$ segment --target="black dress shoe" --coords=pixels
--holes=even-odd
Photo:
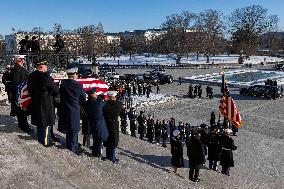
[[[28,129],[23,129],[24,132],[29,133],[33,132],[35,130],[31,128],[26,128]]]
[[[55,136],[51,136],[51,139],[56,142],[60,141],[60,139]]]
[[[115,159],[115,160],[111,162],[115,163],[118,163],[119,161],[119,159]]]
[[[51,142],[47,145],[43,145],[46,147],[51,147],[55,145],[55,143]]]
[[[200,182],[200,179],[194,179],[193,182]]]

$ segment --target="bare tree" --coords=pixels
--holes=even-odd
[[[158,42],[162,42],[163,51],[166,53],[172,53],[176,55],[176,63],[179,64],[182,57],[186,55],[192,51],[189,39],[190,39],[189,31],[193,28],[196,16],[196,15],[188,11],[184,11],[180,14],[176,14],[169,16],[166,17],[166,21],[162,24],[162,28],[167,31],[162,37],[164,38]]]
[[[204,54],[206,58],[206,62],[209,63],[209,59],[210,57],[220,53],[223,51],[224,39],[224,33],[225,27],[223,23],[222,17],[222,13],[218,11],[210,9],[200,13],[197,18],[196,25],[195,37],[196,45],[195,44],[197,53],[202,53]]]
[[[121,39],[120,45],[124,53],[129,53],[130,59],[131,61],[133,53],[141,53],[143,50],[143,46],[145,43],[145,39],[143,35],[142,34],[132,33],[128,33],[124,34],[120,34],[120,41]]]
[[[100,27],[93,25],[88,25],[90,26],[85,26],[78,29],[77,31],[81,38],[82,42],[80,48],[81,54],[94,62],[96,61],[96,57],[99,55],[102,55],[106,53],[107,51],[107,41],[106,37],[103,32],[103,31]]]
[[[257,51],[259,37],[264,33],[269,30],[277,28],[278,20],[276,15],[269,16],[266,9],[258,5],[254,5],[234,10],[229,17],[230,32],[232,36],[233,45],[236,50],[240,55],[244,54],[248,56],[255,54]],[[244,62],[240,58],[240,63]]]

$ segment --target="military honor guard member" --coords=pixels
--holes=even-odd
[[[107,127],[109,135],[104,145],[105,145],[106,149],[106,158],[111,161],[115,163],[119,161],[116,157],[115,151],[117,146],[118,146],[119,140],[119,123],[118,118],[122,109],[122,103],[116,100],[117,91],[109,91],[108,94],[108,99],[105,104],[103,108],[103,112]]]
[[[66,71],[69,78],[61,81],[60,87],[59,92],[60,90],[60,96],[59,119],[59,125],[58,130],[66,133],[66,148],[75,153],[79,153],[78,148],[78,135],[80,128],[80,113],[81,105],[85,102],[86,96],[83,90],[83,85],[75,81],[78,77],[77,73],[77,69],[73,68]]]
[[[29,110],[31,114],[31,123],[37,126],[37,134],[38,142],[46,146],[51,146],[50,133],[50,129],[55,123],[55,113],[54,108],[53,99],[59,92],[58,86],[54,83],[53,79],[47,72],[48,68],[47,67],[47,61],[40,61],[35,64],[36,70],[29,75],[27,86],[28,88],[29,94],[32,100],[30,105]]]

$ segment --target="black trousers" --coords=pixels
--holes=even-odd
[[[209,169],[211,169],[216,170],[217,168],[217,161],[209,160]]]
[[[29,125],[27,119],[27,114],[26,116],[25,112],[19,112],[17,116],[18,124],[18,126],[21,130],[26,131],[29,129]]]
[[[222,168],[221,173],[226,175],[229,176],[230,176],[230,167],[226,166],[222,166]]]
[[[199,175],[199,169],[194,169],[190,168],[189,173],[189,178],[190,180],[194,180],[198,179]]]
[[[77,131],[73,131],[69,129],[68,128],[66,135],[66,148],[71,151],[75,153],[77,153],[78,147],[78,133]]]

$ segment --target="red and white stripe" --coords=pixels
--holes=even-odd
[[[220,102],[220,106],[219,108],[221,113],[229,120],[230,120],[235,127],[239,128],[243,125],[243,121],[239,112],[235,104],[233,99],[229,95],[228,97],[227,95],[222,97]]]
[[[98,95],[103,94],[106,98],[108,89],[109,88],[107,84],[105,83],[107,82],[104,82],[98,79],[92,78],[85,78],[83,79],[78,79],[76,80],[77,82],[82,84],[83,86],[83,88],[85,92],[93,88],[96,88],[96,92]],[[60,78],[54,78],[54,82],[59,83],[57,82],[61,82],[59,81],[63,79],[62,78],[58,79]]]

